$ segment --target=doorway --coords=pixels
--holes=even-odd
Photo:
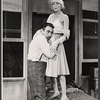
[[[33,36],[37,30],[41,28],[41,26],[45,21],[46,23],[47,17],[48,19],[49,14],[42,14],[32,13],[32,38]]]
[[[70,21],[69,26],[70,32],[70,36],[69,40],[65,41],[64,44],[66,55],[68,61],[69,71],[70,69],[70,74],[71,75],[67,76],[67,80],[70,81],[75,80],[75,25],[74,27],[75,23],[75,16],[70,15],[69,18],[69,23]],[[38,29],[40,29],[41,25],[45,22],[46,22],[47,18],[48,18],[49,14],[41,14],[33,13],[32,16],[32,38],[33,36]]]

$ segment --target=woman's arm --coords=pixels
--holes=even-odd
[[[64,29],[62,30],[63,36],[58,39],[59,42],[62,43],[67,39],[65,38],[69,39],[70,34],[69,25],[69,19],[67,15],[64,15],[64,16],[61,20],[62,25],[63,23]]]
[[[68,40],[70,35],[69,24],[69,20],[67,15],[64,15],[64,17],[62,17],[61,21],[62,25],[63,23],[64,29],[62,29],[63,36],[62,36],[54,42],[52,43],[52,47],[50,48],[56,48],[59,44],[64,42],[66,39],[67,38]]]

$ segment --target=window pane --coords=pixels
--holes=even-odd
[[[4,42],[3,45],[3,77],[23,77],[23,42]]]
[[[98,34],[98,23],[88,22],[83,22],[83,35],[93,36],[97,36]]]
[[[82,63],[82,75],[90,75],[90,70],[92,67],[97,68],[98,67],[98,63]]]
[[[98,59],[98,39],[83,39],[83,58],[86,59]]]
[[[98,20],[98,12],[91,11],[87,11],[83,10],[83,18],[89,19],[93,19]]]
[[[17,12],[8,12],[4,11],[3,14],[3,37],[10,38],[21,38],[21,13]]]

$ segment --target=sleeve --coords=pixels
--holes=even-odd
[[[69,25],[69,19],[67,15],[65,14],[64,13],[63,21],[64,27],[63,32],[67,39],[69,39],[70,34]]]
[[[55,41],[59,40],[58,41],[61,43],[64,43],[62,42],[66,41],[66,37],[68,40],[70,35],[70,30],[64,30],[63,34],[64,32],[64,35]]]
[[[66,36],[64,34],[63,36],[56,40],[56,41],[54,42],[59,41],[59,43],[64,43],[62,42],[66,41]]]
[[[64,42],[66,40],[66,36],[64,35],[52,43],[52,47],[55,47],[56,48],[59,44]]]
[[[64,35],[55,41],[52,45],[57,45],[64,42],[65,40],[66,42],[66,38],[69,39],[66,37],[69,37],[70,33],[70,30],[66,30],[66,32],[64,32]],[[68,36],[66,36],[66,35],[67,35]]]
[[[41,49],[43,54],[45,54],[48,58],[52,58],[57,54],[54,52],[50,52],[50,46],[45,37],[41,37],[39,38],[38,39],[38,43]]]
[[[63,31],[64,35],[68,38],[70,35],[70,30],[68,29],[64,29]]]

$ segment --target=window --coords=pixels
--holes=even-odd
[[[98,13],[93,11],[87,11],[83,10],[83,59],[98,59]]]
[[[3,45],[3,77],[23,77],[23,42],[4,42]]]
[[[24,67],[23,69],[24,63],[24,41],[21,37],[21,12],[15,12],[3,11],[3,77],[6,78],[11,78],[15,77],[19,78],[20,77],[24,77],[23,74],[24,72],[23,71]]]

